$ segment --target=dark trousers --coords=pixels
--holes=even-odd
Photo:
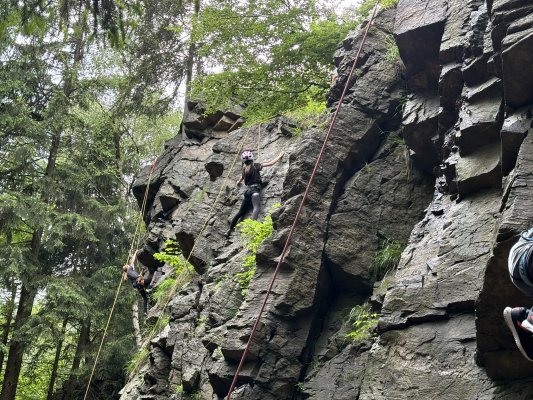
[[[260,209],[260,191],[252,191],[247,189],[247,190],[244,194],[243,200],[240,207],[238,212],[233,218],[230,225],[230,231],[234,228],[240,219],[247,213],[251,206],[253,206],[252,219],[257,220]]]
[[[139,287],[138,290],[143,299],[143,306],[144,314],[147,314],[148,308],[148,295],[144,287]]]

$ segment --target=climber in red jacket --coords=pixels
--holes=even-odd
[[[251,205],[253,208],[251,219],[253,220],[257,220],[260,210],[260,195],[262,184],[260,172],[262,168],[271,166],[278,162],[283,157],[284,153],[283,151],[274,159],[264,163],[253,163],[254,156],[251,151],[245,150],[241,155],[241,159],[243,163],[242,173],[240,178],[237,182],[237,186],[241,185],[243,179],[246,186],[242,203],[238,212],[232,219],[229,229],[225,235],[229,237],[238,222],[246,213]]]

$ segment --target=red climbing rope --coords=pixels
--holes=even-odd
[[[332,119],[316,162],[297,212],[278,262],[275,269],[264,299],[253,327],[239,364],[227,395],[227,400],[231,400],[231,395],[236,385],[236,383],[249,351],[250,346],[255,334],[274,284],[281,265],[283,261],[294,231],[297,225],[301,213],[319,165],[325,151],[326,146],[334,126],[344,98],[347,92],[358,60],[367,36],[370,27],[373,21],[379,2],[377,0],[371,16],[367,25],[360,45],[358,50],[343,91]]]

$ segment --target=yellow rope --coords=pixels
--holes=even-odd
[[[223,190],[226,186],[229,178],[233,170],[244,145],[244,141],[250,132],[250,127],[248,127],[246,133],[244,133],[239,143],[239,150],[238,150],[230,168],[208,212],[207,216],[201,229],[185,262],[188,263],[205,228],[218,201]],[[160,314],[145,342],[146,346],[154,336],[165,310],[179,286],[190,277],[187,275],[182,277],[185,279],[178,279],[171,288],[166,298],[165,303],[161,309]],[[259,153],[260,147],[261,124],[275,117],[275,115],[272,115],[254,123],[259,123],[258,153]],[[129,376],[133,376],[136,372],[142,361],[140,359]]]
[[[201,236],[207,225],[213,211],[220,197],[223,190],[226,186],[229,178],[235,166],[244,144],[244,139],[248,136],[250,129],[248,128],[247,132],[242,137],[239,144],[239,149],[225,178],[209,211],[201,229],[185,262],[188,263]],[[186,280],[184,279],[180,280],[176,280],[176,283],[171,288],[167,296],[164,304],[160,311],[160,315],[156,321],[152,330],[145,341],[145,345],[149,343],[154,336],[159,324],[165,310],[179,286]],[[141,359],[131,373],[132,377],[136,372],[141,363]],[[188,275],[183,278],[188,278]]]
[[[258,128],[258,137],[257,150],[256,159],[259,159],[259,155],[261,140],[261,123],[259,123]]]
[[[125,272],[123,273],[120,280],[106,325],[105,326],[103,334],[97,353],[83,399],[86,400],[90,387],[91,383],[96,367],[103,345],[108,329],[113,313],[117,303]],[[139,216],[136,229],[132,240],[132,244],[130,248],[128,263],[130,259],[131,259],[135,241],[136,241],[136,237],[139,233],[141,224],[144,214],[147,201],[150,184],[152,176],[154,169],[155,161],[150,170],[150,172]],[[137,237],[137,244],[139,243],[139,239]]]

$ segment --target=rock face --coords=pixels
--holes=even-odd
[[[526,66],[531,65],[533,39],[533,5],[528,0],[400,0],[396,8],[380,12],[371,30],[358,65],[357,79],[350,86],[301,216],[231,399],[409,399],[412,395],[443,399],[533,399],[533,365],[521,356],[501,316],[504,306],[530,304],[509,281],[506,262],[509,249],[521,232],[533,224],[530,202],[533,184],[533,75]],[[148,234],[139,259],[152,270],[161,265],[153,257],[168,238],[176,241],[197,272],[177,293],[168,305],[169,325],[150,340],[150,358],[123,390],[122,399],[224,399],[229,388],[324,139],[326,129],[317,126],[299,136],[290,121],[279,119],[243,129],[238,109],[204,116],[199,103],[192,103],[181,134],[169,142],[154,168],[140,172],[133,189],[140,203],[148,186],[148,206],[145,216]],[[236,281],[246,254],[236,232],[228,239],[223,235],[242,198],[235,186],[241,167],[237,158],[242,148],[254,150],[259,162],[272,159],[282,150],[288,153],[280,162],[262,172],[265,182],[262,197],[262,216],[278,201],[282,205],[273,212],[274,233],[258,250],[256,271],[244,297]],[[334,56],[339,75],[328,96],[328,105],[336,107],[362,36],[364,24],[345,39]],[[353,312],[368,303],[380,318],[372,334],[352,341],[347,335],[354,330]],[[396,268],[384,275],[376,271],[376,257],[392,243],[402,251]],[[394,36],[402,59],[385,57]]]

